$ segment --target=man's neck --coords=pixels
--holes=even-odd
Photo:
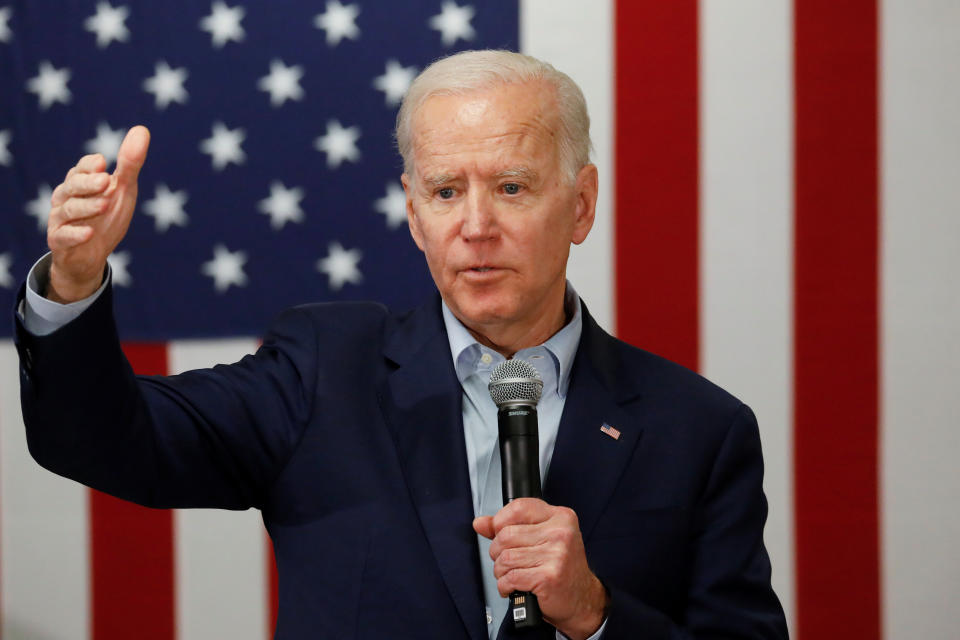
[[[555,312],[541,316],[535,324],[526,327],[518,328],[515,324],[507,325],[493,325],[475,328],[463,323],[465,327],[477,342],[498,352],[506,358],[510,358],[520,350],[542,344],[563,328],[570,318],[563,299],[559,308]]]

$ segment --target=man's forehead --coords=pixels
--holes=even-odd
[[[541,81],[502,84],[457,94],[439,94],[428,97],[417,109],[412,119],[411,133],[415,142],[418,138],[440,136],[503,124],[506,131],[512,124],[537,124],[553,126],[557,118],[555,102],[548,87],[544,87]]]
[[[557,119],[551,104],[543,99],[537,83],[503,85],[460,95],[439,95],[428,98],[414,116],[412,131],[413,159],[419,173],[430,182],[442,182],[456,174],[471,170],[487,175],[525,177],[535,173],[533,166],[548,162],[555,152]]]

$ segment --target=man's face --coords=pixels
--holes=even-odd
[[[560,327],[554,325],[546,336],[533,335],[562,315],[566,263],[571,242],[582,243],[592,226],[597,187],[595,166],[584,167],[573,181],[561,165],[556,140],[557,122],[551,90],[538,83],[511,84],[461,96],[436,96],[429,99],[413,117],[413,175],[403,174],[411,234],[425,256],[435,284],[452,312],[470,329],[486,336],[508,334],[521,340],[530,338],[542,341]]]

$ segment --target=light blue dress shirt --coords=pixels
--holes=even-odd
[[[47,335],[78,317],[103,293],[110,279],[110,270],[108,265],[106,276],[97,291],[87,298],[65,305],[48,300],[40,294],[41,282],[45,284],[49,278],[49,272],[52,258],[49,252],[34,264],[28,275],[25,299],[18,310],[27,330],[34,335],[40,336]]]
[[[506,359],[502,355],[478,343],[443,302],[443,317],[458,378],[463,388],[462,417],[475,515],[494,515],[502,506],[501,468],[498,441],[497,409],[491,398],[487,387],[493,368]],[[566,285],[565,306],[570,321],[542,345],[521,350],[513,356],[527,361],[537,369],[545,383],[538,407],[539,457],[542,485],[548,473],[569,383],[570,373],[582,331],[582,317],[579,298],[569,281]],[[109,269],[100,288],[86,299],[65,305],[48,300],[40,295],[41,283],[48,279],[51,258],[49,253],[36,262],[28,275],[25,301],[19,310],[26,329],[35,335],[47,335],[76,318],[102,294],[109,280]],[[499,596],[489,551],[490,541],[478,534],[489,638],[494,639],[508,607],[508,600]],[[599,640],[605,626],[605,622],[588,640]],[[566,637],[557,631],[558,640]]]
[[[493,515],[503,506],[497,411],[487,387],[493,369],[506,359],[501,354],[477,342],[465,327],[443,302],[442,312],[457,376],[463,389],[462,412],[464,434],[475,515]],[[521,350],[513,356],[534,366],[544,381],[543,393],[537,406],[541,486],[547,477],[569,384],[569,378],[582,330],[582,317],[579,298],[569,280],[566,285],[565,308],[570,319],[564,327],[541,345]],[[494,639],[508,607],[508,600],[499,596],[492,560],[489,555],[490,540],[478,535],[479,549],[487,616],[488,637]],[[604,624],[589,640],[595,640],[601,637]],[[564,639],[563,635],[557,632],[557,639]]]

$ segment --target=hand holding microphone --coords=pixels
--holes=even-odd
[[[533,366],[522,360],[511,359],[505,361],[496,367],[491,376],[489,387],[490,394],[498,408],[498,431],[501,460],[503,501],[505,505],[515,499],[524,497],[541,498],[538,426],[536,406],[541,396],[543,385],[540,375]],[[531,593],[516,591],[510,594],[510,616],[516,628],[526,628],[538,626],[542,620],[536,596]]]
[[[543,387],[539,374],[533,366],[521,360],[508,360],[498,366],[491,376],[490,391],[498,410],[498,415],[504,506],[496,515],[476,517],[472,526],[479,534],[492,540],[489,552],[493,562],[500,595],[510,598],[510,618],[518,628],[537,626],[542,618],[573,640],[587,638],[598,630],[604,620],[608,597],[604,586],[589,568],[576,514],[571,508],[549,505],[541,499],[538,432],[536,407]]]

